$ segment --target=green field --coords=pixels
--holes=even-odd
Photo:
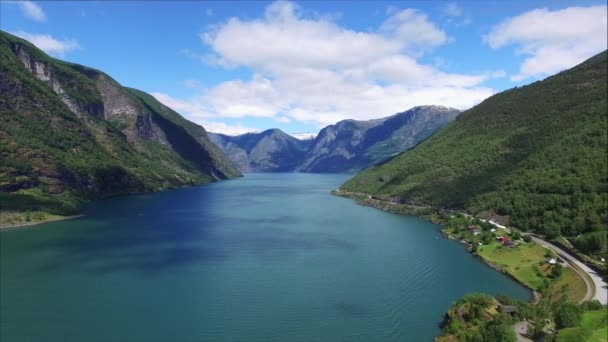
[[[477,252],[482,258],[503,269],[527,286],[534,289],[538,289],[542,286],[544,277],[538,275],[535,270],[539,263],[545,260],[546,249],[534,243],[529,243],[512,248],[506,248],[494,242],[493,244],[480,247]]]
[[[549,265],[545,263],[547,250],[539,245],[534,243],[529,243],[512,248],[505,248],[494,242],[493,244],[480,247],[477,252],[482,258],[503,269],[515,277],[519,281],[533,289],[540,290],[548,285],[548,291],[546,295],[550,296],[552,300],[556,300],[560,298],[562,294],[567,294],[569,302],[576,303],[580,302],[584,297],[586,293],[586,285],[582,278],[574,271],[568,267],[564,268],[561,276],[555,280],[551,279],[549,275],[553,266]]]
[[[575,271],[570,268],[565,268],[561,277],[554,283],[550,286],[549,291],[550,295],[555,299],[559,298],[563,291],[564,284],[566,287],[565,293],[568,297],[568,301],[572,303],[577,303],[581,301],[585,297],[586,291],[586,285],[584,281]]]
[[[608,312],[605,308],[603,309],[584,312],[582,316],[580,326],[568,328],[560,330],[557,336],[557,342],[604,342],[608,341]]]

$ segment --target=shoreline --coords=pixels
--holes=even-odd
[[[186,184],[174,186],[163,187],[146,191],[125,193],[117,194],[85,201],[83,203],[103,200],[112,198],[148,194],[167,191],[183,189],[200,186],[208,185],[222,181],[243,178],[242,174],[238,177],[223,179],[216,181],[203,182],[194,184]],[[4,231],[40,225],[47,223],[73,219],[85,216],[84,214],[78,214],[65,216],[50,214],[45,212],[46,215],[52,215],[53,217],[47,219],[24,222],[13,224],[3,224],[1,219],[0,222],[0,232]],[[8,212],[0,212],[0,219],[2,215]]]
[[[47,219],[37,221],[33,221],[22,223],[5,225],[0,223],[0,231],[4,231],[23,228],[30,227],[52,222],[67,220],[73,219],[85,216],[84,214],[76,214],[78,215],[65,216],[55,217]]]
[[[432,218],[432,213],[439,213],[441,209],[424,206],[403,204],[390,201],[383,200],[364,193],[356,193],[338,190],[332,190],[331,195],[353,199],[357,205],[366,206],[401,215],[413,215],[444,227],[443,223]],[[578,260],[582,265],[578,265],[575,260],[570,260],[577,258],[562,250],[558,252],[554,249],[545,245],[551,243],[533,236],[532,237],[535,243],[558,254],[565,253],[566,255],[562,257],[584,282],[587,289],[587,295],[578,303],[588,300],[598,299],[602,304],[606,304],[606,299],[602,298],[597,298],[599,293],[605,288],[605,281],[601,280],[595,281],[592,274],[599,274],[582,261]],[[519,284],[532,291],[532,303],[538,302],[541,296],[539,292],[519,280],[512,274],[498,266],[487,260],[477,253],[469,250],[470,244],[445,234],[442,229],[441,235],[445,238],[464,244],[468,251],[479,259],[486,265],[516,281]],[[508,227],[497,223],[491,220],[482,220],[490,223],[500,229],[511,231]],[[462,212],[463,215],[470,217],[472,215]],[[585,266],[591,270],[588,272],[583,269]]]
[[[414,206],[410,206],[406,204],[401,204],[383,201],[364,194],[351,193],[338,190],[332,191],[332,195],[353,199],[357,205],[366,206],[400,215],[409,215],[416,216],[443,227],[441,223],[432,220],[421,211],[427,210],[438,211],[438,209],[430,207]],[[485,265],[499,272],[513,280],[531,292],[530,303],[537,303],[540,299],[540,293],[519,280],[513,275],[482,257],[476,253],[468,250],[468,243],[464,243],[441,232],[443,238],[457,242],[465,247],[468,252],[473,255]],[[394,205],[399,206],[401,210],[395,210]],[[363,201],[362,198],[357,198],[366,196],[367,200]],[[384,207],[380,205],[384,203]]]
[[[455,241],[465,246],[465,247],[469,253],[478,259],[484,264],[489,267],[499,272],[513,280],[527,289],[531,291],[532,303],[537,303],[540,299],[541,296],[539,292],[519,280],[513,275],[490,261],[485,259],[477,253],[468,250],[470,244],[466,242],[462,242],[449,235],[445,234],[442,230],[441,234],[444,238],[450,240]]]

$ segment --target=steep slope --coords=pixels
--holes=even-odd
[[[366,121],[344,120],[321,130],[307,154],[306,158],[296,170],[306,172],[350,172],[359,170],[384,160],[398,153],[405,151],[428,137],[449,122],[455,119],[460,112],[455,109],[438,106],[420,106],[386,118]]]
[[[251,133],[235,136],[231,136],[213,133],[209,133],[211,140],[223,150],[228,156],[239,168],[243,172],[261,171],[276,172],[282,172],[293,171],[303,158],[312,140],[299,140],[289,135],[278,129],[272,129],[259,133]]]
[[[561,234],[570,237],[579,236],[575,241],[580,250],[590,253],[606,252],[606,229],[608,225],[607,191],[608,181],[606,152],[608,147],[607,128],[607,53],[603,52],[576,67],[527,86],[512,89],[496,95],[460,115],[454,122],[411,150],[383,164],[364,171],[344,184],[341,189],[398,199],[403,202],[465,209],[497,218],[521,228],[538,232],[553,237]]]
[[[0,198],[3,210],[39,210],[57,213],[75,212],[81,200],[126,193],[155,190],[170,187],[202,183],[239,176],[237,169],[208,138],[203,128],[188,121],[143,92],[123,87],[106,74],[90,68],[53,59],[26,41],[0,31]]]

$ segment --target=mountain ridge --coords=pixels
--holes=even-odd
[[[384,163],[365,170],[342,185],[341,190],[368,194],[398,202],[459,209],[495,218],[509,224],[553,238],[561,235],[572,238],[578,248],[587,253],[605,253],[608,245],[605,232],[608,227],[608,215],[605,204],[608,198],[608,185],[606,151],[608,147],[607,72],[608,53],[604,51],[573,68],[529,85],[514,88],[495,95],[463,113],[453,122],[414,148]]]
[[[406,111],[382,118],[367,120],[346,119],[321,129],[314,139],[300,140],[278,129],[271,129],[257,133],[249,133],[233,136],[215,133],[211,133],[212,140],[238,165],[240,170],[246,172],[256,171],[273,172],[354,172],[386,159],[413,146],[431,135],[438,129],[454,119],[461,111],[450,107],[428,105],[430,106],[417,106]],[[280,135],[280,140],[267,145],[271,150],[263,152],[264,146],[257,146],[258,152],[256,156],[250,156],[251,149],[272,131]],[[281,154],[284,158],[285,165],[281,164]]]
[[[187,120],[149,95],[136,89],[123,87],[108,75],[98,70],[52,58],[27,41],[0,31],[0,89],[0,119],[2,123],[0,130],[0,194],[4,210],[39,210],[57,213],[74,213],[84,200],[135,192],[150,191],[172,187],[205,183],[240,176],[239,171],[209,139],[204,128]]]
[[[247,133],[235,136],[231,136],[215,133],[209,133],[212,142],[218,145],[239,168],[243,172],[257,171],[280,172],[285,172],[292,171],[303,156],[307,149],[311,140],[300,140],[276,128],[272,128],[259,133]]]

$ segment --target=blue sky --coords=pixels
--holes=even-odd
[[[55,57],[97,68],[107,73],[122,84],[149,92],[186,117],[205,126],[208,130],[233,133],[277,127],[289,132],[317,132],[319,128],[345,118],[366,119],[388,116],[416,105],[435,104],[465,109],[502,90],[529,83],[573,66],[606,48],[606,1],[399,2],[359,1],[253,2],[139,1],[53,2],[3,1],[0,5],[0,28],[29,40]]]

